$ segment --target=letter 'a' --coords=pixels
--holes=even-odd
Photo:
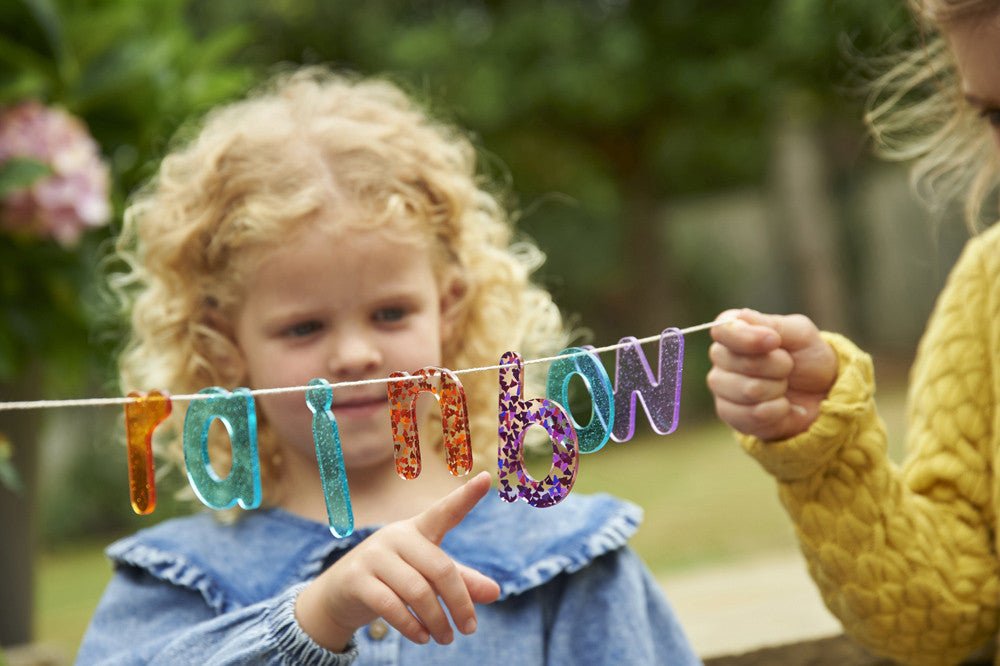
[[[262,497],[257,441],[257,424],[253,396],[247,388],[237,388],[231,393],[219,387],[209,387],[198,392],[212,397],[192,401],[185,415],[183,438],[185,466],[189,480],[196,494],[203,503],[214,509],[226,509],[238,504],[245,509],[254,509],[260,505]],[[220,478],[211,466],[208,443],[210,425],[216,418],[222,423],[229,435],[232,453],[231,470],[225,478]]]

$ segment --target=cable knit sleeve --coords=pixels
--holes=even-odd
[[[990,266],[995,246],[973,240],[951,274],[920,345],[911,377],[907,462],[901,470],[888,459],[885,430],[874,406],[872,360],[842,336],[823,334],[840,358],[839,376],[810,431],[788,440],[773,443],[741,436],[742,446],[779,480],[779,495],[792,520],[810,571],[827,604],[851,636],[878,653],[908,664],[955,664],[997,631],[1000,596],[997,555],[994,549],[993,421],[995,400],[991,364],[996,351],[992,320],[999,316],[989,290],[999,273]]]

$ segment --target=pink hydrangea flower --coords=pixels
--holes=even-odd
[[[99,148],[81,120],[58,108],[47,107],[35,101],[27,101],[0,111],[0,164],[14,158],[31,158],[49,166],[51,174],[38,179],[29,186],[9,192],[0,202],[0,228],[41,237],[51,237],[65,247],[74,246],[85,229],[106,224],[112,215],[109,199],[109,170],[101,158]]]

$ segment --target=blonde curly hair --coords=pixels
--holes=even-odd
[[[881,155],[893,160],[912,161],[911,184],[924,201],[933,208],[964,198],[965,220],[971,231],[980,228],[987,200],[1000,182],[1000,160],[989,136],[989,127],[965,101],[953,58],[943,33],[953,23],[1000,15],[1000,0],[909,0],[910,9],[920,24],[923,40],[915,48],[902,54],[886,72],[874,81],[865,118]],[[997,210],[987,211],[989,222],[996,220]]]
[[[457,273],[464,287],[455,334],[444,342],[443,363],[453,369],[495,364],[504,351],[514,349],[528,355],[552,355],[567,343],[568,334],[549,293],[529,278],[545,257],[529,240],[514,241],[512,225],[501,201],[478,171],[476,152],[470,140],[457,128],[435,120],[399,87],[385,80],[358,77],[315,67],[279,74],[244,99],[213,111],[182,135],[151,181],[131,199],[115,249],[127,266],[111,281],[131,320],[131,337],[119,358],[121,386],[126,391],[159,388],[179,395],[208,386],[238,387],[246,381],[231,332],[231,322],[241,300],[241,279],[250,250],[274,244],[306,222],[329,201],[331,182],[365,208],[372,225],[399,225],[434,245],[438,280]],[[495,372],[464,374],[477,468],[495,470],[497,389]],[[275,443],[264,421],[258,429],[265,486],[281,471]],[[170,461],[182,460],[178,422],[162,438]],[[440,445],[440,427],[421,427],[422,440]],[[216,441],[211,456],[225,458],[229,448]]]

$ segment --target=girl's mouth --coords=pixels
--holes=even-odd
[[[353,397],[339,401],[335,397],[331,408],[336,418],[362,418],[371,416],[376,413],[388,411],[388,400],[386,394],[382,394],[377,396],[361,397]]]

